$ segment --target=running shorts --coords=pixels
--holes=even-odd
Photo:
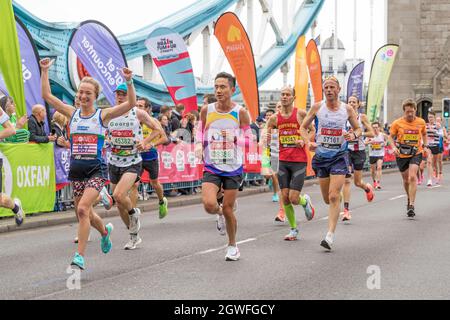
[[[320,157],[315,155],[312,161],[312,167],[315,172],[317,177],[322,178],[327,178],[331,175],[347,175],[349,171],[349,161],[347,152],[345,152],[340,154],[333,158],[328,158],[330,159]]]
[[[396,161],[399,169],[402,173],[409,169],[410,164],[411,165],[415,165],[420,166],[420,164],[422,160],[422,154],[420,153],[421,154],[416,154],[415,156],[408,158],[401,158],[397,157]]]
[[[369,161],[371,165],[375,164],[379,161],[377,160],[382,160],[383,162],[384,158],[385,157],[369,157]]]
[[[106,181],[106,179],[99,177],[94,177],[87,180],[81,181],[72,181],[73,193],[74,198],[82,197],[85,189],[90,188],[94,189],[99,192],[102,190],[105,185]]]
[[[243,179],[242,175],[227,177],[229,176],[222,176],[216,175],[208,171],[204,171],[203,179],[202,183],[211,183],[215,185],[220,189],[223,187],[224,190],[238,190],[241,186],[242,181]]]
[[[440,149],[439,146],[430,146],[429,148],[431,151],[432,155],[438,155],[440,153]]]
[[[118,167],[110,164],[109,167],[109,178],[111,183],[114,184],[118,184],[122,176],[126,173],[138,174],[137,175],[135,183],[140,181],[140,177],[142,170],[142,162],[139,162],[141,163],[130,165],[132,166],[124,167]]]
[[[278,176],[280,189],[288,189],[295,190],[301,192],[304,185],[305,180],[307,163],[297,162],[293,162],[279,161],[279,167]]]
[[[143,161],[142,164],[143,169],[144,169],[149,172],[150,179],[153,180],[157,180],[159,176],[159,160],[157,159],[153,159],[155,160]]]
[[[365,150],[361,151],[349,151],[349,160],[351,167],[352,165],[353,170],[359,171],[363,170],[366,159],[366,154]]]

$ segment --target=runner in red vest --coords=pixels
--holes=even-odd
[[[305,214],[308,220],[313,219],[315,210],[308,195],[301,196],[301,192],[303,187],[306,174],[307,162],[307,155],[305,149],[305,141],[301,138],[300,131],[300,127],[303,120],[306,115],[306,111],[295,108],[293,104],[295,99],[295,90],[290,87],[286,87],[281,90],[281,111],[270,118],[268,125],[268,138],[270,138],[272,129],[278,129],[279,141],[279,166],[278,177],[286,216],[287,216],[291,229],[289,234],[284,237],[285,241],[292,241],[297,240],[298,234],[297,223],[293,205],[302,205],[305,210]],[[313,126],[310,126],[310,136],[312,140],[315,134]]]

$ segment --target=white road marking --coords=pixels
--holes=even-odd
[[[402,195],[400,196],[395,197],[388,199],[391,201],[403,198],[406,198],[406,195]]]

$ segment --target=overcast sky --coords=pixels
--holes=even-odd
[[[91,0],[15,0],[26,9],[40,18],[50,22],[74,22],[92,19],[99,20],[110,28],[117,36],[137,30],[145,26],[188,6],[198,0],[174,0],[166,1],[144,0],[111,0],[107,1]],[[357,0],[357,44],[356,57],[366,60],[365,82],[368,82],[371,62],[370,49],[370,0]],[[354,52],[354,12],[353,8],[354,0],[338,0],[338,36],[343,42],[346,49],[346,58],[353,58]],[[374,0],[374,30],[373,53],[385,43],[385,0]],[[316,35],[320,34],[322,42],[331,35],[332,30],[334,30],[335,0],[326,0],[318,19],[318,27],[316,31]],[[197,77],[201,76],[202,58],[202,40],[200,36],[189,50],[193,61],[193,66]],[[263,85],[262,89],[275,89],[282,87],[282,80],[281,73],[277,72],[274,76]],[[263,51],[274,43],[275,36],[268,26],[263,47]],[[260,24],[259,18],[261,15],[259,1],[254,0],[254,6],[257,11],[254,22],[255,38]],[[274,0],[274,15],[281,25],[281,0]],[[213,36],[212,53],[219,51],[219,45]],[[292,85],[294,76],[292,58],[289,81]],[[246,10],[242,10],[241,21],[246,25]],[[216,56],[212,54],[212,66],[214,66]],[[307,33],[307,42],[311,37],[310,33]]]

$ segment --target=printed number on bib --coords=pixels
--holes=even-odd
[[[215,141],[210,143],[210,157],[212,162],[218,164],[222,164],[224,163],[231,164],[235,162],[235,146],[234,142]]]
[[[284,146],[285,147],[295,147],[298,140],[299,140],[299,136],[295,135],[292,135],[288,136],[280,136],[280,144]]]
[[[135,143],[134,135],[132,130],[125,130],[117,131],[119,130],[115,130],[111,132],[111,144],[117,148],[120,149],[132,149]]]
[[[318,143],[322,145],[323,147],[331,149],[339,149],[344,142],[344,138],[342,135],[342,129],[321,128],[321,133],[318,139]]]

